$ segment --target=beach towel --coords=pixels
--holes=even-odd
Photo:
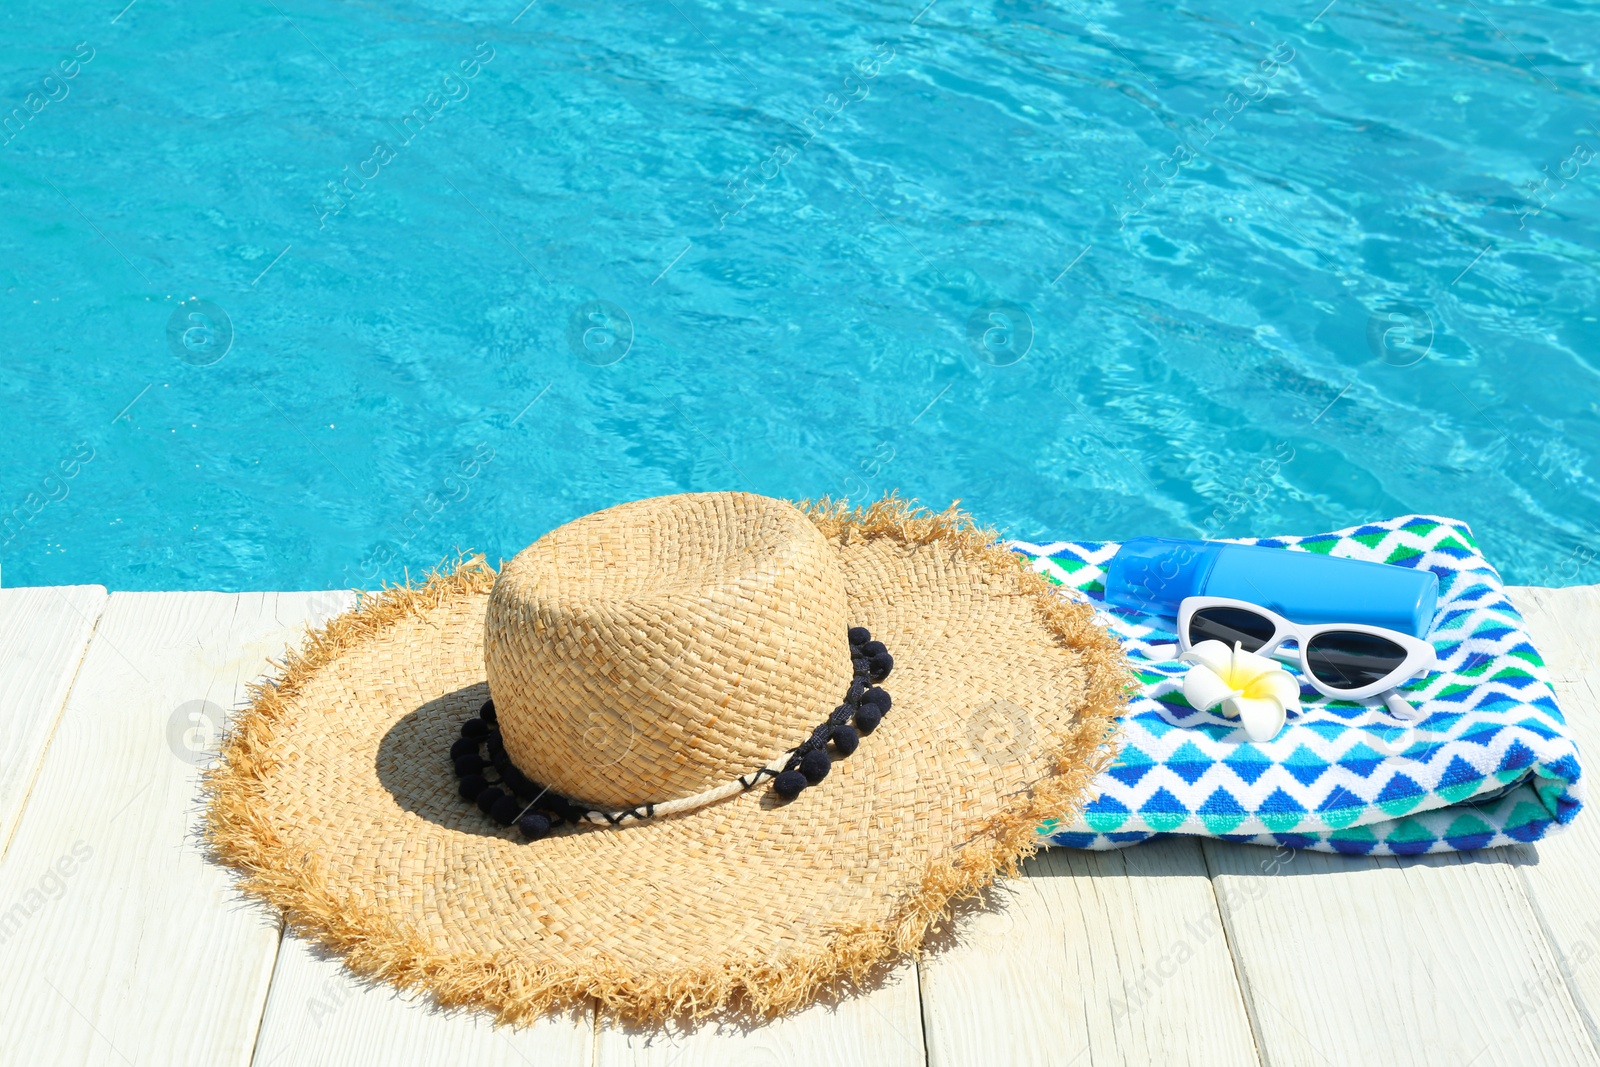
[[[1412,515],[1326,534],[1237,540],[1244,543],[1431,570],[1440,578],[1439,602],[1428,638],[1437,650],[1441,669],[1407,683],[1401,690],[1422,716],[1411,723],[1392,716],[1380,701],[1335,701],[1302,684],[1302,709],[1271,742],[1251,742],[1237,721],[1190,707],[1180,690],[1185,663],[1160,661],[1156,646],[1176,643],[1173,620],[1122,612],[1104,603],[1104,568],[1119,547],[1117,542],[1010,543],[1068,596],[1087,599],[1126,650],[1140,686],[1124,714],[1121,753],[1096,782],[1099,794],[1075,820],[1046,823],[1039,833],[1051,845],[1091,849],[1116,848],[1168,834],[1196,835],[1257,844],[1369,855],[1405,855],[1475,849],[1535,841],[1571,822],[1584,803],[1584,784],[1578,753],[1543,666],[1499,575],[1478,549],[1467,524],[1450,518]]]

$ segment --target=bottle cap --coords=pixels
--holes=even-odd
[[[1109,605],[1138,613],[1176,617],[1180,603],[1185,597],[1202,595],[1222,545],[1211,542],[1154,537],[1139,537],[1124,542],[1107,566],[1105,580],[1105,599]]]

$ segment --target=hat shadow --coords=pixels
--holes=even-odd
[[[415,708],[396,721],[383,736],[374,758],[378,780],[402,809],[446,829],[477,836],[515,838],[515,828],[501,828],[461,795],[449,751],[459,737],[461,724],[476,715],[489,696],[487,681],[446,693]]]
[[[449,749],[460,736],[461,723],[476,716],[490,692],[486,681],[452,691],[418,706],[395,722],[383,736],[373,760],[379,781],[402,809],[451,831],[523,841],[515,827],[500,827],[461,796]],[[553,829],[552,836],[596,832],[624,835],[645,826],[644,822],[614,827],[562,824]],[[784,802],[768,790],[759,801],[763,808],[772,808]]]

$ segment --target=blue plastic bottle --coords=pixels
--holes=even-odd
[[[1356,623],[1378,626],[1425,638],[1432,623],[1438,595],[1438,577],[1430,571],[1338,558],[1308,552],[1206,541],[1143,537],[1126,541],[1107,566],[1105,596],[1108,604],[1139,613],[1175,617],[1185,596],[1230,597],[1263,606],[1299,624]]]

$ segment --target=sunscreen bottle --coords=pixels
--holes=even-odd
[[[1106,568],[1105,597],[1109,605],[1138,613],[1176,617],[1181,600],[1193,596],[1228,597],[1267,608],[1292,621],[1305,624],[1350,623],[1378,626],[1424,638],[1431,626],[1438,596],[1438,578],[1432,571],[1361,561],[1335,558],[1311,552],[1209,541],[1143,537],[1125,541]]]

